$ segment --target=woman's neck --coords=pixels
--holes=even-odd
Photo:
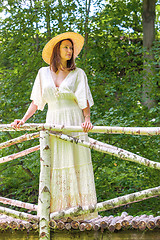
[[[61,58],[61,65],[63,69],[66,69],[67,67],[67,61],[66,60],[62,60]]]

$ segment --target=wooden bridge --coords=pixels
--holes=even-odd
[[[111,216],[107,217],[103,217],[99,216],[98,218],[87,221],[76,221],[72,220],[72,217],[81,215],[92,212],[98,212],[107,210],[135,202],[141,201],[150,198],[160,196],[160,186],[127,195],[99,203],[95,206],[84,208],[79,207],[77,208],[72,208],[62,212],[55,212],[50,214],[50,157],[49,134],[51,132],[58,138],[62,140],[78,144],[85,147],[116,156],[124,160],[135,162],[144,166],[156,169],[160,169],[160,163],[152,161],[127,151],[105,143],[100,142],[94,139],[89,138],[89,143],[67,135],[71,132],[82,132],[82,128],[78,126],[65,126],[41,124],[25,124],[18,129],[16,131],[37,131],[31,134],[27,134],[0,144],[0,149],[5,148],[18,143],[40,137],[40,145],[24,150],[24,151],[0,158],[0,163],[7,162],[26,155],[40,149],[40,157],[44,161],[40,161],[41,165],[39,187],[39,204],[41,204],[39,216],[17,211],[4,207],[0,207],[0,230],[6,230],[7,228],[14,229],[31,229],[35,230],[39,229],[39,239],[50,240],[50,229],[55,231],[55,229],[62,230],[66,229],[67,230],[76,229],[80,231],[99,230],[103,231],[107,229],[111,232],[122,229],[130,228],[142,230],[160,228],[160,216],[154,217],[145,215],[134,217],[124,213],[120,216],[115,217]],[[160,128],[154,127],[143,127],[145,128],[137,127],[95,127],[90,132],[94,133],[117,134],[146,135],[150,136],[153,135],[160,135]],[[4,204],[8,204],[19,207],[28,209],[36,212],[38,206],[36,205],[6,198],[0,196],[0,202]],[[15,131],[9,124],[0,124],[0,131]],[[62,218],[66,220],[61,221]]]

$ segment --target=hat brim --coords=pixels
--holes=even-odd
[[[71,39],[73,41],[74,49],[74,58],[76,58],[82,49],[84,44],[84,38],[80,34],[73,32],[66,32],[61,34],[60,34],[53,38],[47,43],[43,49],[42,53],[42,57],[44,61],[48,64],[50,64],[50,60],[52,53],[54,47],[59,41],[67,39]]]

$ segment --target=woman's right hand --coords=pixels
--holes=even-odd
[[[14,129],[18,128],[26,122],[36,111],[38,107],[36,107],[38,106],[34,104],[34,101],[32,101],[26,113],[21,120],[19,119],[15,119],[14,122],[11,123],[11,125]]]
[[[25,123],[24,122],[24,121],[19,119],[15,119],[14,122],[11,123],[11,125],[14,129],[18,128]]]

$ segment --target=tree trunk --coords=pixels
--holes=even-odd
[[[39,40],[39,34],[37,33],[36,34],[35,40],[36,44],[36,51],[39,52],[40,45]],[[36,22],[36,29],[38,33],[39,29],[38,26],[38,22]]]
[[[62,15],[63,11],[62,10],[63,7],[62,0],[58,0],[58,4],[59,2],[58,7],[58,24],[60,32],[61,34],[64,30],[63,22]]]
[[[0,144],[0,149],[1,149],[14,145],[18,143],[22,143],[20,142],[31,140],[39,137],[39,132],[35,132],[37,133],[25,134],[23,135],[14,139],[11,137],[12,139],[8,141],[4,142]]]
[[[37,0],[30,0],[30,10],[31,16],[37,15],[35,16],[37,16],[36,19],[36,21],[34,17],[33,16],[30,20],[32,25],[32,29],[34,29],[34,23],[36,26],[36,32],[35,36],[32,36],[32,38],[34,39],[35,45],[34,43],[35,47],[35,49],[38,53],[39,51],[39,46],[40,48],[39,39],[39,33],[38,35],[39,30],[38,19],[39,21],[38,17],[39,3],[38,4]]]
[[[64,218],[68,217],[79,216],[85,214],[102,211],[104,211],[115,208],[125,205],[140,201],[154,197],[159,196],[160,194],[160,186],[158,187],[149,189],[134,193],[123,196],[109,200],[99,203],[96,204],[96,206],[89,206],[82,209],[83,208],[79,207],[71,208],[65,211],[61,212],[57,212],[51,213],[51,219],[58,219],[62,217]]]
[[[160,127],[129,127],[103,126],[95,126],[88,132],[97,133],[116,134],[120,134],[139,135],[148,135],[146,136],[160,135]],[[83,130],[81,126],[70,126],[58,125],[50,124],[36,123],[31,123],[29,124],[25,124],[19,128],[15,130],[10,124],[0,124],[0,131],[27,131],[36,131],[47,130],[57,132],[67,132],[67,134],[70,132],[83,132]]]
[[[142,101],[144,105],[148,107],[148,109],[149,109],[155,105],[156,103],[154,95],[156,90],[156,84],[153,80],[154,73],[155,71],[154,67],[152,63],[154,58],[153,53],[151,53],[152,46],[155,39],[155,8],[156,0],[143,0],[143,15],[142,13],[143,21],[143,37],[144,57],[144,68],[143,66],[144,74],[143,82],[142,97]]]
[[[84,28],[85,34],[85,38],[84,53],[85,58],[88,50],[88,40],[89,28],[88,27],[89,17],[91,2],[91,0],[89,0],[89,2],[86,0],[86,11],[85,24]]]
[[[160,169],[160,163],[149,160],[138,155],[122,149],[105,143],[101,142],[91,138],[89,138],[89,142],[82,141],[79,139],[69,136],[62,134],[54,134],[54,136],[62,140],[77,144],[88,148],[93,149],[100,152],[106,153],[110,155],[115,156],[121,159],[126,160],[133,162],[138,163],[147,167],[153,168],[156,169]]]
[[[33,180],[35,178],[33,173],[32,173],[30,169],[25,166],[24,165],[23,159],[22,158],[19,162],[19,166],[20,164],[22,168]],[[7,134],[11,140],[10,141],[14,140],[13,139],[10,133],[8,131]],[[15,146],[15,147],[18,151],[19,153],[20,151],[20,149],[16,143]],[[28,135],[30,135],[29,133]],[[2,144],[3,146],[3,143]]]
[[[50,230],[49,226],[50,214],[50,158],[51,158],[50,154],[51,154],[49,142],[49,131],[41,131],[40,134],[40,159],[41,167],[40,172],[39,191],[38,207],[38,211],[37,215],[38,215],[40,219],[39,226],[39,232],[40,240],[49,240],[50,238]]]
[[[45,17],[47,32],[47,39],[50,40],[51,38],[51,32],[50,19],[51,11],[50,2],[46,1],[44,1],[45,11]]]
[[[39,150],[40,147],[38,146],[40,145],[33,147],[17,153],[4,157],[0,158],[0,163],[2,163],[10,161],[26,155],[36,151]],[[33,176],[34,178],[34,175]]]
[[[17,200],[7,198],[1,197],[0,198],[0,202],[4,204],[16,206],[22,208],[28,209],[32,211],[37,211],[37,205],[31,204],[32,203],[27,203]]]
[[[37,221],[38,221],[38,219],[37,215],[32,215],[27,213],[21,212],[7,208],[4,207],[0,207],[0,213],[5,214],[5,215],[20,219],[24,220]]]

